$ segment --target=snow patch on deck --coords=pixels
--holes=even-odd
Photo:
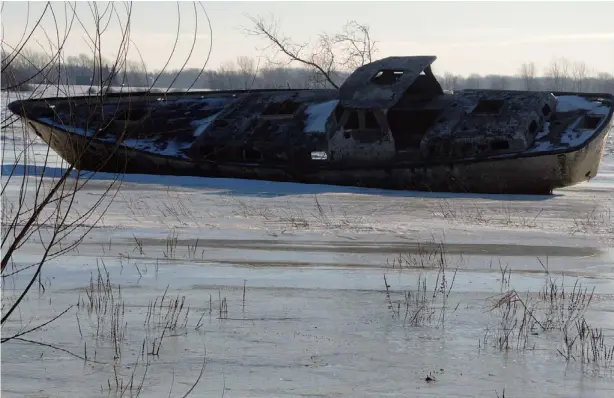
[[[141,151],[145,151],[151,153],[159,155],[175,157],[181,157],[181,153],[180,149],[175,140],[171,140],[161,144],[156,142],[152,139],[128,139],[122,142],[122,146],[132,149]]]
[[[560,142],[567,146],[575,147],[582,144],[600,128],[605,121],[605,117],[610,113],[610,107],[606,106],[600,101],[590,101],[585,98],[578,96],[569,95],[557,97],[558,101],[557,106],[557,112],[567,112],[577,110],[585,110],[588,114],[604,116],[595,129],[582,129],[578,127],[581,123],[581,119],[576,120],[561,136]]]
[[[610,113],[610,108],[599,101],[591,101],[583,97],[574,95],[565,95],[557,97],[557,103],[556,112],[569,112],[581,110],[585,111],[589,114],[593,115],[604,116],[595,129],[578,129],[582,119],[581,116],[564,131],[560,137],[560,144],[555,144],[545,139],[549,133],[549,122],[546,121],[542,130],[536,135],[534,145],[526,152],[544,152],[563,148],[576,147],[580,146],[585,142],[601,128],[606,119],[604,118]]]
[[[326,132],[326,123],[332,112],[333,112],[339,101],[337,100],[333,100],[321,103],[311,104],[306,108],[305,112],[308,116],[305,126],[304,132],[309,133],[322,133]]]
[[[592,114],[602,115],[606,116],[609,112],[609,107],[605,106],[599,101],[590,101],[585,98],[578,96],[570,95],[566,95],[557,97],[557,103],[556,112],[568,112],[576,110],[584,110],[588,111]]]
[[[545,121],[543,127],[543,129],[536,135],[535,139],[536,141],[544,138],[548,136],[549,133],[550,123],[551,122]]]
[[[207,128],[217,117],[221,112],[221,111],[217,113],[206,118],[202,119],[195,120],[191,122],[191,126],[196,127],[194,131],[193,136],[196,137],[200,136]]]

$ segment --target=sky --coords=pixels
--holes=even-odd
[[[614,2],[535,2],[408,2],[362,2],[356,1],[322,2],[318,1],[238,2],[228,0],[200,2],[136,1],[132,3],[129,58],[138,62],[143,58],[149,70],[163,68],[172,53],[168,68],[180,68],[186,61],[196,33],[194,51],[186,66],[201,68],[207,57],[212,39],[211,55],[206,69],[213,69],[240,56],[261,57],[272,54],[262,52],[268,43],[261,38],[246,34],[245,29],[253,26],[248,16],[278,20],[280,32],[299,43],[315,42],[319,33],[337,34],[350,19],[368,25],[373,39],[377,41],[376,59],[394,55],[437,55],[433,68],[436,73],[449,72],[466,76],[472,73],[514,75],[523,62],[535,62],[539,75],[554,58],[564,57],[573,62],[582,61],[594,72],[614,73]],[[25,31],[29,34],[45,8],[46,2],[2,2],[2,38],[5,45],[16,46]],[[49,49],[68,28],[73,13],[69,3],[52,2],[38,28],[34,31],[30,43],[34,50]],[[74,6],[80,22],[75,19],[64,47],[64,55],[91,54],[88,36],[95,31],[91,10],[92,2],[75,2]],[[105,21],[112,15],[103,36],[102,54],[108,57],[115,55],[122,36],[118,20],[125,21],[127,17],[126,3],[115,3],[116,15],[107,10]],[[104,13],[107,2],[97,2],[99,13]],[[213,33],[211,37],[203,9],[207,12]],[[172,52],[179,24],[179,39]],[[54,15],[60,28],[54,27]]]

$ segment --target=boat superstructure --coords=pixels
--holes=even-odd
[[[134,173],[248,178],[400,189],[502,193],[543,193],[591,179],[597,172],[613,114],[612,94],[572,93],[501,90],[463,90],[445,93],[430,68],[436,56],[387,57],[365,65],[353,72],[339,89],[202,91],[165,94],[132,92],[64,98],[52,98],[12,102],[8,108],[26,119],[40,137],[79,169]]]

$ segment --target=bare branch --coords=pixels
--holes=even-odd
[[[266,39],[271,44],[266,48],[269,50],[275,50],[282,53],[289,58],[291,62],[297,62],[314,69],[323,76],[328,83],[335,88],[339,88],[338,84],[334,82],[331,75],[333,62],[329,61],[327,66],[324,53],[331,52],[325,48],[315,52],[310,58],[302,54],[308,45],[306,44],[299,45],[294,43],[288,38],[279,33],[279,28],[277,23],[273,22],[268,23],[262,18],[248,17],[255,26],[251,29],[246,29],[246,33]],[[318,61],[325,62],[319,65]]]

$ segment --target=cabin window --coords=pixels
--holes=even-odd
[[[373,83],[381,85],[388,85],[393,84],[399,81],[404,74],[404,70],[379,70],[372,79]]]
[[[496,151],[499,150],[505,150],[509,149],[509,142],[504,140],[496,140],[491,143],[491,149]]]
[[[583,119],[582,128],[585,129],[592,129],[590,130],[596,129],[599,125],[601,121],[602,117],[598,115],[585,115]]]
[[[534,119],[530,124],[528,129],[530,134],[535,134],[537,132],[538,126],[537,122]]]
[[[349,110],[348,118],[343,126],[344,130],[357,130],[361,128],[360,123],[359,112],[363,112],[356,110]],[[375,115],[374,111],[364,111],[364,129],[376,129],[380,130],[380,126]],[[338,125],[340,123],[345,112],[345,108],[339,105],[335,110],[335,117]]]
[[[337,124],[339,124],[343,115],[345,109],[343,106],[339,105],[336,106],[334,113],[335,111],[335,116]]]
[[[500,113],[504,105],[504,100],[498,99],[483,99],[479,100],[477,105],[473,111],[474,114],[486,114],[495,115]]]
[[[358,111],[350,111],[349,117],[347,121],[344,126],[343,126],[345,130],[352,130],[359,129],[359,124]]]
[[[301,104],[301,103],[289,100],[288,100],[277,103],[272,103],[268,104],[264,111],[262,113],[263,116],[290,115],[292,115],[297,111]]]
[[[369,111],[365,112],[365,129],[379,129],[379,125],[375,116],[375,113],[372,111]]]
[[[387,118],[388,124],[396,144],[396,149],[401,150],[411,148],[419,148],[422,138],[440,115],[441,109],[422,109],[418,110],[412,109],[393,109],[388,110]]]
[[[548,117],[550,115],[551,111],[551,107],[547,104],[542,108],[542,113],[544,117]]]

